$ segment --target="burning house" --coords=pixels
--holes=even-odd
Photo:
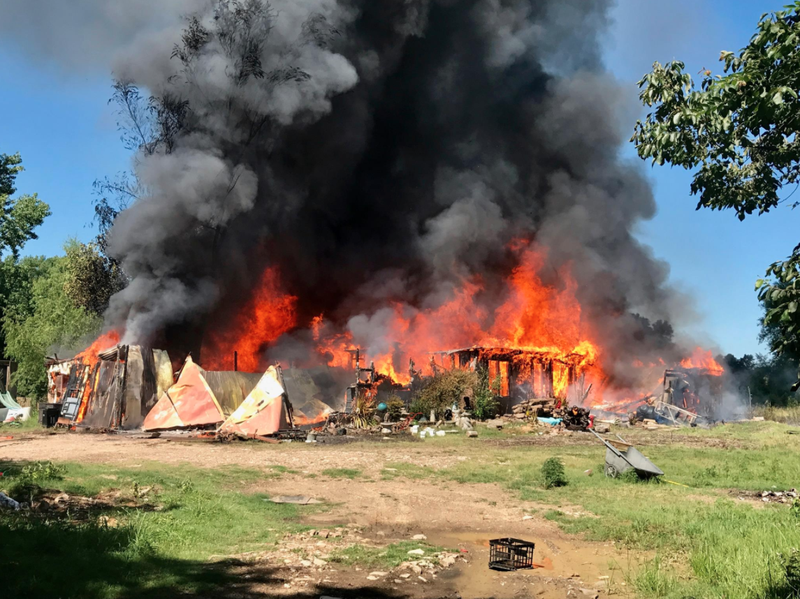
[[[489,379],[496,384],[498,398],[509,400],[513,404],[532,399],[554,398],[565,399],[571,403],[583,404],[587,397],[589,391],[586,387],[586,367],[590,366],[585,354],[574,353],[565,355],[551,351],[541,351],[507,348],[491,348],[474,347],[435,353],[431,363],[434,370],[439,366],[475,370],[483,367],[488,371]],[[441,362],[435,361],[437,356]]]
[[[379,373],[394,385],[410,385],[409,362],[425,363],[434,354],[440,367],[481,362],[501,384],[500,394],[511,399],[550,396],[616,409],[654,388],[648,372],[635,363],[676,366],[693,350],[672,338],[686,311],[683,297],[668,285],[668,269],[634,234],[639,224],[655,215],[655,201],[643,170],[623,157],[629,127],[620,116],[625,94],[603,66],[599,49],[611,0],[575,1],[376,2],[367,0],[215,2],[194,4],[188,15],[184,2],[166,1],[159,20],[112,51],[123,128],[146,133],[135,160],[136,198],[119,215],[108,235],[108,249],[131,283],[112,298],[105,319],[125,347],[163,347],[177,365],[190,355],[209,372],[246,371],[260,377],[272,363],[286,364],[285,383],[309,390],[301,397],[339,410],[345,388],[352,383],[352,351],[363,347],[373,364],[356,385]],[[126,358],[117,357],[101,368],[103,377],[115,377]],[[76,373],[71,387],[77,401],[81,381],[99,377],[86,369]]]

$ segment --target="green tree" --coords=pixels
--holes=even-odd
[[[0,319],[3,318],[9,306],[15,306],[23,310],[29,309],[30,295],[32,281],[39,266],[39,259],[31,259],[19,260],[19,254],[26,241],[37,238],[35,230],[50,213],[49,206],[43,202],[35,195],[24,195],[13,199],[16,190],[16,178],[23,169],[20,155],[0,154]],[[0,353],[6,358],[4,330],[0,330]]]
[[[32,285],[41,268],[44,257],[27,257],[19,260],[8,254],[0,263],[0,325],[2,324],[2,319],[7,312],[9,306],[13,306],[17,311],[26,313],[31,310],[31,299]],[[0,326],[0,347],[3,352],[3,357],[7,358],[4,327]]]
[[[717,76],[707,69],[698,88],[682,62],[655,63],[652,71],[639,82],[641,102],[652,110],[644,120],[637,123],[632,140],[640,157],[661,165],[665,163],[694,170],[691,193],[699,196],[698,206],[714,210],[733,209],[740,220],[754,213],[763,214],[790,200],[794,191],[787,195],[781,193],[786,186],[800,186],[800,98],[800,1],[795,1],[782,11],[763,15],[749,44],[737,53],[724,51],[720,56],[724,71]],[[789,257],[770,266],[765,277],[756,283],[759,297],[765,307],[764,325],[771,350],[777,355],[800,356],[800,248],[799,244]]]
[[[19,394],[31,397],[43,397],[46,391],[46,373],[44,363],[48,353],[73,353],[85,346],[87,341],[99,332],[103,319],[81,307],[76,307],[63,290],[69,280],[68,259],[64,257],[51,258],[24,258],[17,266],[19,288],[17,298],[6,307],[3,320],[7,354],[19,364],[15,380]]]
[[[87,312],[102,315],[105,311],[112,295],[124,288],[127,282],[118,264],[103,253],[97,242],[85,244],[73,239],[68,241],[65,247],[66,256],[65,265],[68,276],[64,286],[64,292],[70,299],[75,307],[84,308]]]
[[[27,241],[38,238],[34,231],[50,213],[50,207],[38,198],[37,194],[20,196],[15,199],[11,197],[16,193],[15,182],[17,175],[23,170],[21,158],[19,154],[12,155],[0,154],[0,255],[9,252],[17,258],[20,250]]]

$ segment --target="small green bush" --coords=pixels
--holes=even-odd
[[[432,410],[440,417],[444,414],[445,410],[455,403],[459,403],[462,397],[469,394],[477,383],[477,375],[473,372],[455,369],[438,373],[434,376],[424,379],[416,390],[410,406],[411,413],[421,413],[427,418]]]
[[[397,395],[393,395],[386,400],[387,412],[389,417],[389,421],[394,422],[399,421],[401,417],[403,409],[405,408],[405,404],[401,398]]]
[[[474,401],[473,416],[479,420],[485,420],[493,418],[497,415],[499,408],[499,404],[494,397],[499,393],[500,381],[499,377],[490,383],[488,368],[479,368],[477,372],[477,385],[475,386],[473,399]]]
[[[62,480],[67,468],[63,466],[54,464],[52,461],[43,462],[39,461],[24,466],[21,471],[21,477],[35,483],[45,480]]]
[[[545,488],[550,489],[556,487],[566,486],[568,484],[563,463],[559,458],[554,457],[546,460],[542,466],[542,475]]]
[[[800,520],[800,498],[795,498],[790,508],[790,513],[795,519]]]

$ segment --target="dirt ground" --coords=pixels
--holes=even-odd
[[[633,557],[611,544],[588,542],[565,534],[553,523],[538,515],[548,506],[520,500],[495,484],[464,484],[436,479],[411,480],[403,477],[385,481],[379,473],[391,463],[408,462],[424,467],[445,467],[471,458],[452,447],[412,443],[309,445],[302,443],[271,445],[139,438],[123,435],[62,433],[21,435],[0,442],[0,460],[59,460],[134,466],[151,461],[211,468],[231,466],[262,468],[279,464],[295,471],[260,483],[252,490],[277,495],[308,495],[325,501],[332,508],[308,518],[307,523],[319,528],[341,526],[357,528],[366,542],[394,543],[423,533],[428,543],[458,550],[460,557],[453,566],[429,578],[392,573],[366,578],[374,573],[330,565],[307,573],[281,564],[254,563],[250,575],[259,591],[272,596],[320,597],[371,596],[427,598],[431,597],[494,598],[540,597],[547,599],[575,597],[627,596],[622,572],[632,566]],[[508,573],[495,572],[487,568],[490,538],[514,537],[536,542],[535,569]],[[331,468],[359,469],[363,474],[357,478],[309,478]],[[257,569],[268,565],[280,574],[258,583]],[[569,513],[570,505],[558,508]]]

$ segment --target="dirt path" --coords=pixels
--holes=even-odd
[[[210,443],[136,438],[120,435],[66,434],[45,435],[38,434],[0,442],[0,460],[51,460],[134,465],[149,461],[217,468],[231,465],[260,468],[279,465],[296,471],[255,485],[252,491],[284,495],[308,495],[323,499],[333,507],[308,519],[310,524],[321,527],[343,525],[357,526],[370,541],[389,543],[409,539],[418,534],[426,535],[429,543],[458,550],[465,559],[433,580],[401,579],[391,575],[375,582],[367,582],[368,571],[342,570],[326,573],[332,589],[323,593],[324,581],[290,571],[261,586],[266,594],[290,596],[348,595],[347,590],[372,585],[387,597],[447,597],[512,599],[518,597],[541,597],[546,598],[606,596],[611,584],[619,593],[625,590],[620,571],[631,566],[629,555],[610,544],[590,543],[564,534],[557,526],[540,515],[547,506],[521,501],[496,484],[463,484],[435,478],[412,480],[401,477],[385,480],[379,474],[389,463],[408,462],[422,467],[441,468],[479,457],[449,447],[407,442],[380,444],[308,445],[300,443],[275,445]],[[536,542],[535,561],[541,568],[502,574],[488,569],[489,539],[504,537],[520,538]],[[313,477],[330,468],[354,468],[364,473],[358,479]]]

